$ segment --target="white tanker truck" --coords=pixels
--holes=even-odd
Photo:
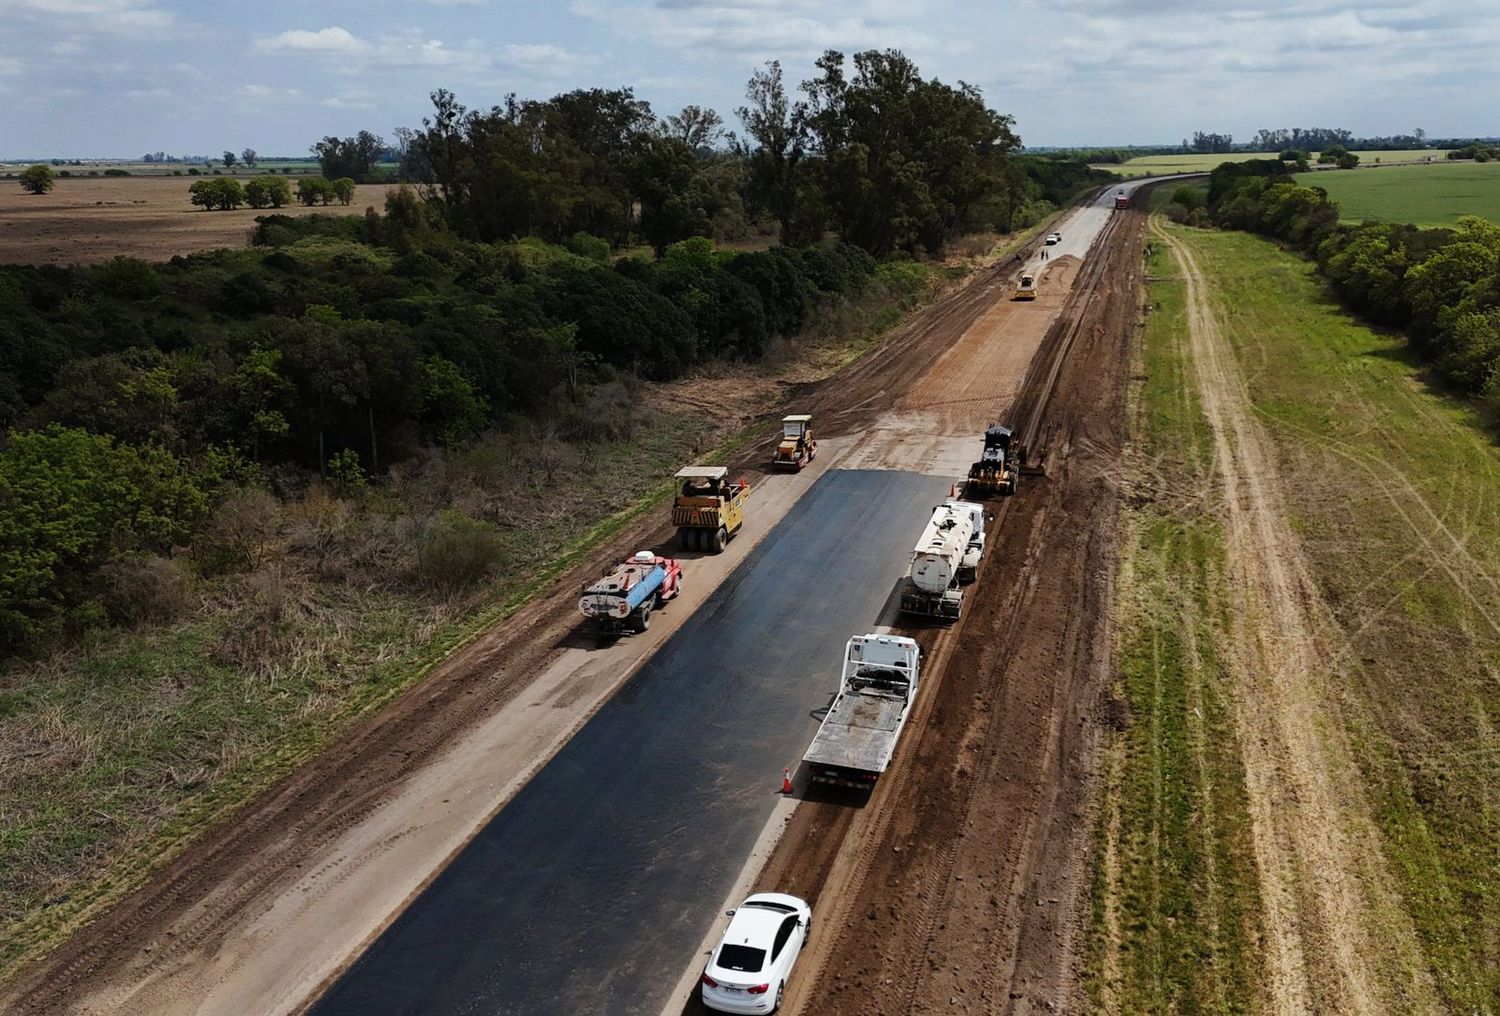
[[[962,583],[974,581],[985,547],[985,516],[983,505],[950,498],[936,507],[930,520],[915,548],[906,585],[902,590],[900,608],[903,612],[955,620],[960,616],[963,599]]]

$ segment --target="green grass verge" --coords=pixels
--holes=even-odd
[[[1404,166],[1347,172],[1329,171],[1298,174],[1297,182],[1322,188],[1340,205],[1341,220],[1353,222],[1377,220],[1432,226],[1454,225],[1460,216],[1476,215],[1500,222],[1500,163],[1437,162],[1430,165]]]
[[[1253,236],[1175,228],[1208,276],[1224,332],[1242,366],[1254,405],[1277,449],[1289,511],[1332,619],[1345,641],[1334,662],[1340,704],[1382,836],[1382,846],[1440,994],[1452,1012],[1500,1012],[1500,732],[1500,512],[1500,462],[1491,422],[1472,405],[1424,384],[1422,368],[1398,336],[1377,333],[1348,317],[1326,293],[1309,263]]]
[[[1114,747],[1098,841],[1102,857],[1096,867],[1090,986],[1096,1007],[1115,1012],[1233,1013],[1250,1011],[1256,998],[1258,917],[1253,858],[1249,855],[1248,809],[1234,730],[1228,676],[1216,653],[1227,625],[1224,585],[1225,551],[1222,527],[1197,498],[1212,470],[1210,437],[1185,355],[1185,293],[1164,250],[1151,256],[1147,322],[1137,374],[1145,379],[1132,394],[1135,411],[1132,458],[1138,488],[1134,506],[1126,511],[1118,615],[1118,696],[1129,704],[1130,721]]]

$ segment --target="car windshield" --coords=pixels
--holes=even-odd
[[[725,969],[748,973],[753,973],[761,970],[764,962],[765,950],[743,945],[725,944],[721,947],[717,961],[717,965]]]
[[[755,901],[753,902],[746,902],[742,906],[746,908],[754,908],[770,910],[783,913],[794,913],[796,908],[788,905],[767,901]]]

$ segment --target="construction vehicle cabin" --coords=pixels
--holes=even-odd
[[[1028,273],[1022,273],[1013,297],[1014,300],[1035,300],[1037,293],[1035,275]]]
[[[744,524],[744,505],[749,495],[749,487],[743,479],[729,480],[725,466],[689,466],[674,474],[681,484],[673,506],[673,523],[677,528],[678,542],[683,549],[719,553]]]
[[[971,465],[965,487],[965,495],[971,497],[992,495],[998,493],[1010,495],[1015,493],[1019,474],[1016,460],[1019,447],[1010,429],[996,423],[985,430],[981,459]]]
[[[816,452],[817,445],[812,435],[810,425],[811,415],[787,415],[782,421],[782,436],[773,457],[772,468],[800,470],[812,460]]]

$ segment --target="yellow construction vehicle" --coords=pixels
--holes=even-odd
[[[810,427],[811,415],[788,415],[782,419],[783,433],[773,458],[772,468],[788,468],[799,471],[812,460],[816,452],[817,444],[812,435]]]
[[[749,487],[743,479],[730,480],[725,466],[691,466],[679,470],[675,475],[681,484],[673,508],[673,523],[677,528],[678,542],[683,549],[719,553],[744,524],[744,505],[749,495]]]
[[[1029,273],[1023,273],[1013,296],[1013,300],[1035,300],[1037,293],[1035,276]]]

